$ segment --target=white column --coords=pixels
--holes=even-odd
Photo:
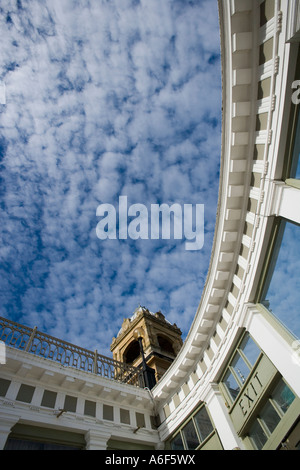
[[[0,423],[0,450],[3,450],[9,435],[13,426],[18,422],[19,418],[15,416],[5,415],[6,414],[1,414]]]
[[[277,328],[274,320],[273,326],[268,319],[268,314],[272,319],[272,314],[266,310],[265,314],[263,314],[264,307],[259,307],[263,310],[260,312],[254,305],[253,308],[249,310],[249,318],[246,327],[253,339],[268,357],[297,395],[300,396],[300,385],[299,378],[300,368],[299,345],[299,341],[292,341],[292,337],[289,344],[287,338],[280,334],[279,325]],[[284,331],[284,326],[280,328]]]
[[[228,409],[226,407],[224,399],[222,395],[219,390],[218,384],[211,383],[210,388],[208,392],[205,400],[210,414],[224,449],[225,450],[243,449],[244,447],[241,441],[236,432],[232,422],[228,413]]]
[[[106,450],[107,448],[107,443],[110,437],[110,434],[106,434],[106,433],[93,430],[89,430],[85,435],[86,445],[86,450]]]

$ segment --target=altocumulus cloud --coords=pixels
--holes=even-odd
[[[161,310],[171,322],[176,322],[186,335],[199,302],[209,262],[215,221],[218,190],[221,122],[221,85],[217,2],[210,0],[187,1],[179,0],[93,0],[89,1],[59,0],[19,0],[14,2],[3,0],[0,7],[2,39],[0,63],[0,79],[6,90],[6,104],[0,105],[1,133],[0,147],[1,165],[1,315],[86,347],[108,354],[111,338],[116,335],[124,317],[130,316],[139,303],[154,311]],[[128,196],[128,204],[205,204],[205,241],[202,251],[187,252],[182,240],[99,240],[96,236],[96,207],[102,203],[117,204],[120,195]]]

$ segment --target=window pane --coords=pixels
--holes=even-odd
[[[202,407],[199,412],[195,415],[194,419],[199,433],[201,442],[205,440],[208,435],[213,431],[213,427],[205,407]]]
[[[286,384],[281,380],[277,386],[272,394],[272,398],[279,407],[283,413],[285,413],[295,398],[295,396]]]
[[[271,403],[269,401],[264,407],[260,415],[261,418],[267,427],[270,433],[272,433],[276,427],[280,420],[280,416],[279,415],[275,410]]]
[[[77,402],[77,397],[66,395],[65,397],[64,408],[66,411],[75,412],[76,412]]]
[[[108,405],[104,404],[103,405],[103,419],[111,421],[115,420],[114,419],[114,410],[113,406]]]
[[[33,399],[33,395],[35,388],[35,387],[24,384],[21,384],[16,400],[28,403],[31,403],[32,397]]]
[[[299,110],[298,112],[298,118],[296,134],[295,140],[294,144],[293,159],[290,177],[299,179],[300,177],[300,126],[300,121]]]
[[[253,367],[260,353],[260,349],[258,347],[249,335],[247,335],[243,340],[239,349],[241,349],[249,362],[251,365]]]
[[[252,427],[249,433],[249,436],[254,445],[256,449],[261,450],[264,445],[267,441],[267,437],[260,425],[259,422],[255,422],[255,423]]]
[[[224,384],[225,384],[227,389],[230,394],[233,401],[235,400],[240,390],[240,388],[235,379],[230,371],[231,370],[228,370],[224,378]]]
[[[174,450],[184,450],[184,447],[181,436],[179,433],[171,442],[171,449]]]
[[[5,396],[8,390],[9,386],[11,382],[11,381],[5,379],[1,379],[0,377],[0,396]]]
[[[51,408],[55,408],[57,393],[52,391],[46,390],[45,389],[41,403],[41,406],[43,406]]]
[[[188,423],[182,430],[186,444],[187,448],[192,450],[196,448],[199,444],[199,440],[192,420],[188,422]]]
[[[281,242],[277,259],[270,283],[266,294],[263,303],[296,337],[300,337],[299,307],[300,299],[300,257],[298,256],[300,243],[300,227],[287,221],[285,227]]]
[[[247,366],[245,362],[239,354],[240,353],[237,353],[234,358],[231,365],[236,373],[237,376],[239,381],[243,384],[244,384],[249,374],[250,370],[248,366]]]
[[[298,162],[296,170],[296,176],[294,176],[298,179],[300,179],[300,152],[298,155]]]
[[[95,417],[96,415],[96,402],[91,401],[89,400],[85,400],[84,410],[84,414],[90,416]],[[122,421],[122,413],[121,415],[121,423]],[[122,412],[122,409],[119,411]]]

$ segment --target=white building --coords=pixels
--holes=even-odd
[[[214,242],[210,266],[203,294],[188,335],[175,360],[151,391],[132,384],[137,371],[124,364],[117,373],[117,363],[103,359],[97,352],[86,351],[11,322],[2,320],[1,340],[6,343],[4,364],[0,364],[0,446],[8,448],[36,447],[54,448],[60,445],[88,449],[295,449],[300,447],[300,378],[299,315],[290,326],[284,307],[268,304],[266,294],[276,272],[276,262],[283,254],[287,236],[299,242],[300,206],[300,184],[297,173],[300,145],[299,125],[300,77],[299,43],[300,37],[300,0],[219,0],[223,91],[223,119],[219,200]],[[286,301],[290,276],[280,287],[280,295],[292,316],[292,306]]]

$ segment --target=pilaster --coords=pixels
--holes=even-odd
[[[243,449],[244,447],[235,430],[232,422],[230,418],[223,398],[219,390],[218,384],[213,383],[209,386],[206,398],[206,403],[210,414],[215,426],[224,449],[225,450]]]
[[[15,416],[5,415],[7,414],[1,414],[0,431],[0,450],[3,450],[9,435],[13,426],[18,422],[19,418]]]
[[[106,450],[108,441],[110,439],[111,435],[107,433],[101,432],[94,430],[90,429],[85,435],[86,445],[86,450]]]

